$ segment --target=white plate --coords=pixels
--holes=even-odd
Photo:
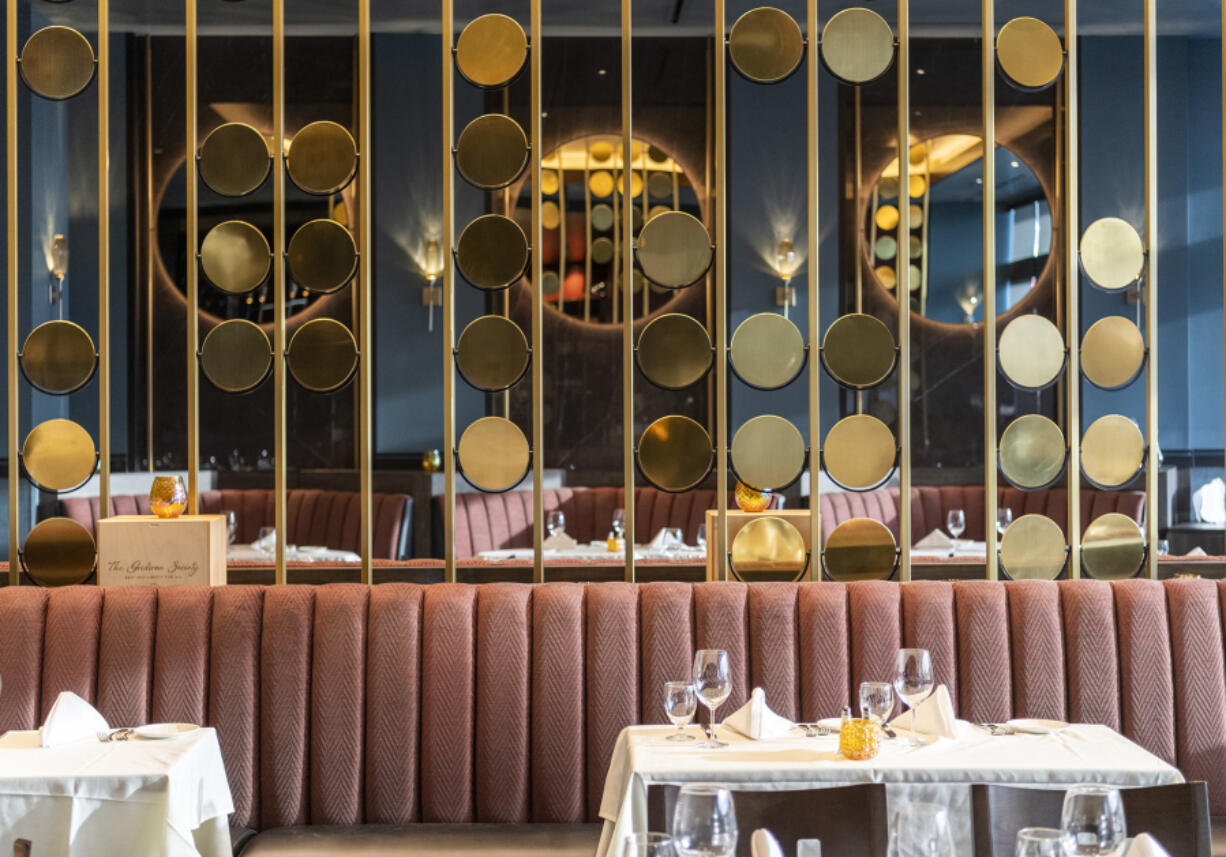
[[[1064,721],[1041,719],[1012,719],[1006,724],[1017,732],[1029,734],[1049,734],[1067,728],[1070,724]]]
[[[825,718],[817,721],[819,725],[831,731],[832,734],[837,734],[841,731],[842,721],[842,717],[833,717],[829,718]]]
[[[186,723],[158,723],[135,727],[134,734],[139,737],[146,739],[164,739],[177,737],[197,731],[200,727],[196,724]]]

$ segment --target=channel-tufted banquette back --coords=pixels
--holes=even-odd
[[[663,721],[658,691],[663,681],[687,675],[694,648],[725,647],[734,665],[734,691],[722,712],[731,712],[759,684],[776,710],[788,717],[811,719],[839,712],[861,680],[887,678],[900,645],[921,645],[933,651],[938,680],[948,685],[961,718],[990,721],[1027,716],[1098,722],[1114,727],[1208,786],[1215,813],[1226,813],[1226,688],[1222,618],[1226,585],[1204,580],[1085,582],[974,582],[743,584],[731,583],[414,585],[410,584],[199,588],[6,588],[1,590],[0,729],[33,729],[62,689],[93,701],[112,724],[189,720],[217,726],[235,801],[234,825],[265,828],[296,824],[435,821],[579,821],[595,818],[611,750],[620,728],[639,721]]]

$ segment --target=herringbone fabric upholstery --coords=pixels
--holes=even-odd
[[[1161,582],[1146,580],[1127,580],[1114,584],[1120,652],[1120,669],[1122,685],[1122,716],[1123,733],[1168,762],[1175,764],[1174,709],[1171,646],[1165,591]]]
[[[476,700],[474,646],[476,638],[476,609],[477,589],[471,585],[441,584],[425,588],[423,608],[423,633],[421,729],[422,820],[428,822],[461,822],[473,820],[474,714]]]
[[[531,587],[523,584],[495,583],[484,587],[477,605],[476,680],[481,692],[477,697],[475,739],[476,820],[482,822],[528,822],[530,814],[529,768],[530,747]]]
[[[1014,685],[1013,711],[1015,716],[1066,720],[1064,637],[1061,624],[1059,590],[1038,581],[1014,581],[1006,584],[1011,633]]]
[[[863,681],[890,681],[893,677],[898,651],[902,646],[900,588],[895,584],[883,581],[853,582],[847,585],[851,628],[852,704],[858,707],[858,686]]]
[[[795,586],[783,583],[763,583],[748,588],[751,680],[752,686],[763,687],[768,705],[779,714],[793,720],[799,719],[799,689],[797,638],[796,634],[798,594]]]
[[[633,584],[613,583],[600,586],[589,586],[586,593],[585,636],[586,718],[587,813],[589,818],[597,817],[601,793],[616,739],[621,729],[641,719],[638,674],[639,658],[638,590]]]
[[[968,581],[954,583],[958,635],[958,659],[960,715],[967,720],[1001,722],[1011,717],[1012,685],[1009,632],[1005,590],[1003,586],[985,581]]]
[[[126,587],[113,590],[106,599],[106,608],[101,617],[97,708],[110,723],[143,724],[149,722],[154,668],[153,636],[141,631],[153,626],[156,620],[157,592],[153,587]]]
[[[208,587],[167,587],[159,593],[152,716],[154,722],[202,722],[207,714],[207,688],[212,592]]]
[[[285,586],[268,589],[265,593],[260,659],[260,806],[264,828],[305,824],[309,819],[309,782],[308,778],[309,736],[309,701],[312,688],[310,667],[313,642],[315,588],[303,586]]]
[[[640,591],[642,723],[669,723],[663,707],[662,689],[665,682],[690,679],[692,668],[690,653],[694,651],[693,630],[692,590],[690,584],[674,582],[658,582],[643,585]]]
[[[728,652],[732,671],[732,691],[724,705],[726,711],[734,710],[744,704],[749,694],[749,668],[747,585],[740,583],[715,584],[701,583],[694,586],[696,649],[722,649]]]
[[[542,822],[580,822],[586,818],[586,773],[582,761],[586,756],[584,640],[584,585],[560,582],[541,585],[533,591],[532,733],[531,778],[533,819]]]
[[[96,701],[97,667],[103,593],[97,588],[73,588],[50,590],[48,594],[43,638],[40,724],[61,691],[71,691],[92,703]]]
[[[937,581],[918,581],[901,589],[904,624],[903,632],[904,642],[907,647],[929,649],[934,662],[934,677],[936,682],[947,685],[957,713],[958,686],[957,679],[957,638],[955,620],[953,587],[950,583]]]
[[[255,828],[260,824],[259,797],[260,675],[260,650],[264,602],[264,588],[255,586],[229,586],[216,589],[213,594],[209,685],[209,722],[215,725],[222,736],[221,749],[230,782],[235,811],[232,820],[235,826]]]
[[[1120,694],[1116,624],[1111,584],[1104,581],[1082,579],[1059,583],[1065,630],[1069,715],[1071,721],[1100,723],[1120,731]]]
[[[1218,746],[1226,716],[1226,666],[1223,659],[1222,621],[1218,609],[1217,586],[1209,580],[1170,581],[1166,587],[1171,633],[1171,646],[1176,707],[1177,759],[1188,778],[1207,780],[1210,792],[1226,792],[1226,768],[1223,764]]]
[[[9,587],[0,600],[0,628],[4,628],[4,644],[0,646],[0,678],[3,682],[0,695],[0,729],[11,728],[26,730],[36,728],[42,721],[41,698],[45,624],[48,590],[30,587]]]
[[[798,608],[798,644],[800,655],[801,695],[801,712],[804,720],[813,721],[841,709],[850,703],[850,633],[846,584],[837,583],[807,583],[799,585]]]

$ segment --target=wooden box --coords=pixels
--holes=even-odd
[[[795,526],[811,554],[811,560],[806,579],[815,579],[814,570],[814,561],[821,562],[812,552],[810,525],[810,511],[806,509],[793,509],[771,510],[760,512],[744,512],[737,509],[729,509],[726,517],[729,547],[739,530],[756,517],[777,517],[787,521]],[[715,555],[715,536],[719,510],[707,509],[705,519],[707,538],[707,580],[718,580],[720,566]]]
[[[98,524],[98,547],[99,553],[98,582],[103,586],[140,585],[226,585],[227,523],[224,515],[185,515],[177,518],[163,519],[151,516],[116,516],[100,520]]]

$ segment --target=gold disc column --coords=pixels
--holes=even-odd
[[[633,260],[633,225],[631,204],[621,205],[621,275],[623,279],[621,290],[622,307],[623,457],[625,568],[625,581],[635,581],[634,547],[636,540],[635,451],[634,415]],[[622,184],[629,202],[632,186],[626,166],[632,161],[632,0],[621,0],[621,121],[623,177]],[[617,205],[618,195],[614,184],[613,201]],[[722,27],[718,32],[722,44]],[[723,0],[715,0],[717,7]]]
[[[20,545],[19,521],[18,394],[18,375],[17,358],[19,329],[18,322],[18,217],[17,80],[17,0],[6,0],[6,150],[7,283],[7,375],[8,397],[8,465],[9,585],[20,584],[20,565],[18,561]]]
[[[984,489],[984,538],[991,541],[986,550],[986,576],[990,581],[998,578],[998,554],[993,534],[996,530],[997,504],[997,418],[996,363],[997,329],[996,319],[995,140],[995,0],[982,0],[981,73],[982,77],[983,165],[983,196],[982,200],[983,248],[984,367],[983,371],[985,476]]]
[[[359,410],[357,432],[360,475],[360,538],[359,545],[363,584],[373,584],[372,556],[373,550],[373,386],[373,300],[371,276],[372,248],[371,234],[373,228],[371,190],[372,153],[371,20],[371,0],[358,0],[359,20],[358,43],[358,124],[359,270],[358,274],[359,388]]]
[[[197,0],[185,0],[185,139],[188,155],[185,159],[186,181],[186,232],[188,264],[186,274],[186,394],[187,402],[188,514],[198,514],[200,449],[199,440],[199,367],[198,363],[199,339],[199,264],[194,263],[199,251],[198,160],[194,155],[198,145],[198,71]],[[149,467],[154,467],[151,453]],[[152,402],[147,405],[152,413]]]
[[[274,524],[278,537],[275,541],[275,583],[286,584],[285,546],[287,530],[286,485],[287,469],[286,354],[285,301],[286,274],[285,233],[285,187],[286,175],[285,142],[285,0],[273,0],[273,137],[274,167],[273,260],[274,324],[273,359],[274,369]]]
[[[900,498],[911,498],[911,377],[910,298],[902,295],[910,284],[909,254],[898,252],[896,264],[896,292],[899,310],[898,327],[898,415],[897,430],[899,449]],[[900,194],[898,236],[910,235],[910,206],[905,204],[902,196],[910,181],[910,125],[909,0],[898,0],[898,92],[897,96],[899,181]],[[911,580],[910,554],[912,541],[912,520],[910,499],[904,499],[899,505],[899,558],[902,582]]]
[[[809,358],[808,388],[809,406],[809,424],[810,522],[809,533],[810,555],[809,577],[813,580],[822,580],[815,558],[821,549],[820,488],[820,457],[819,453],[821,432],[820,391],[821,361],[814,356],[818,348],[820,329],[819,280],[820,210],[819,183],[819,83],[820,75],[818,1],[807,0],[807,21],[808,53],[806,67],[807,199],[807,239],[808,247],[807,280]]]
[[[99,415],[98,438],[99,460],[99,517],[110,517],[110,346],[110,278],[109,263],[110,235],[109,70],[109,0],[97,0],[98,35],[97,40],[98,151],[97,156],[98,180],[98,335]]]
[[[1157,39],[1156,0],[1144,0],[1145,80],[1145,236],[1146,256],[1145,279],[1145,342],[1148,355],[1146,370],[1146,482],[1146,524],[1147,568],[1150,579],[1158,578],[1157,548],[1158,538],[1157,522],[1159,425],[1158,394],[1158,310],[1157,301],[1159,232],[1158,227],[1158,191],[1157,130],[1158,114],[1157,91],[1157,66],[1158,60]]]

